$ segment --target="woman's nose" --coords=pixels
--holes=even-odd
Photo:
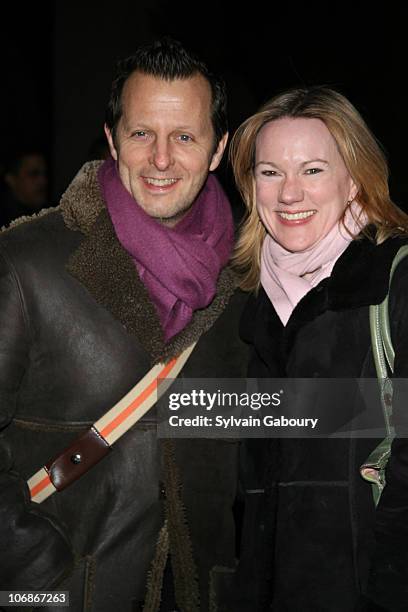
[[[279,194],[279,201],[285,204],[289,205],[303,200],[303,191],[302,187],[298,178],[294,177],[285,177],[282,182],[280,187]]]

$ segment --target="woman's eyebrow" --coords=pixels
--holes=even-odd
[[[329,162],[327,160],[320,158],[312,158],[314,159],[307,160],[301,163],[301,166],[308,165],[306,164],[313,163],[317,163],[315,162],[323,163],[329,166]],[[278,165],[271,161],[265,161],[261,160],[256,163],[254,167],[258,167],[257,166],[262,164],[271,166],[278,167]]]

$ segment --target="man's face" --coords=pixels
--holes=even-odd
[[[172,227],[183,217],[195,200],[210,170],[214,170],[219,165],[227,140],[227,135],[221,140],[214,154],[214,133],[210,116],[211,92],[209,83],[200,74],[184,80],[169,81],[136,72],[129,77],[122,92],[122,103],[123,113],[117,127],[115,143],[108,128],[105,129],[113,158],[117,160],[119,173],[124,186],[148,215]]]
[[[34,209],[38,209],[42,207],[46,204],[48,183],[46,162],[41,154],[31,154],[22,158],[19,169],[16,173],[8,173],[5,178],[15,198],[23,204]]]

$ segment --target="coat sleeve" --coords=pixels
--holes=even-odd
[[[52,588],[72,565],[73,558],[70,546],[62,529],[53,518],[42,512],[40,506],[31,502],[27,484],[23,478],[13,470],[13,453],[8,438],[8,428],[14,416],[20,385],[29,363],[30,336],[27,316],[24,305],[24,299],[17,275],[4,250],[0,247],[0,501],[0,589],[5,590],[38,590]]]
[[[375,527],[376,547],[368,587],[368,595],[372,601],[388,610],[395,612],[407,609],[408,595],[408,390],[408,263],[405,259],[399,266],[395,273],[390,292],[390,307],[389,311],[393,345],[395,350],[394,383],[393,411],[396,435],[391,448],[391,455],[386,468],[386,485],[381,496],[376,512],[376,523]]]

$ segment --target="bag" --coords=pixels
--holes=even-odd
[[[393,390],[391,378],[393,374],[395,353],[392,345],[388,309],[389,294],[388,294],[380,305],[371,305],[369,311],[372,349],[380,391],[381,402],[386,430],[386,437],[372,452],[360,468],[360,472],[363,478],[371,483],[374,501],[376,507],[385,485],[385,468],[391,453],[391,444],[395,434],[392,424],[392,400]],[[389,287],[390,287],[394,272],[400,261],[408,255],[408,244],[400,248],[395,256],[390,270]]]

